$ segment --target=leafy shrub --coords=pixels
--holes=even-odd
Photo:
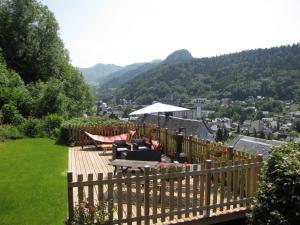
[[[10,125],[1,125],[0,128],[0,141],[3,141],[9,139],[16,139],[23,138],[23,135],[17,127]]]
[[[95,225],[106,224],[108,221],[108,217],[117,209],[113,208],[110,212],[108,209],[108,202],[100,202],[95,205],[96,206],[90,206],[89,202],[85,202],[75,207],[74,217],[74,221],[66,222],[66,224],[77,225]]]
[[[47,137],[57,137],[59,130],[60,127],[63,121],[63,117],[57,114],[50,114],[46,116],[45,116],[42,121],[43,131],[46,133]]]
[[[41,120],[34,118],[29,117],[24,123],[22,127],[22,129],[25,135],[29,137],[41,137],[45,136],[45,133],[42,128],[42,124]]]
[[[249,219],[252,225],[266,224],[264,225],[279,224],[290,225],[299,224],[300,220],[300,143],[291,143],[278,149],[273,150],[269,159],[263,167],[261,177],[261,184],[256,198],[255,207]]]
[[[4,104],[1,109],[2,115],[2,120],[4,124],[10,124],[17,125],[21,124],[24,120],[24,119],[15,106],[10,104]]]

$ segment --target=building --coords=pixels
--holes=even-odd
[[[241,151],[245,151],[250,153],[261,154],[263,155],[263,158],[267,158],[273,147],[279,147],[286,143],[286,142],[279,141],[275,140],[269,140],[251,137],[247,136],[239,135],[231,141],[228,145],[228,146],[232,146],[236,149]]]
[[[143,116],[141,116],[136,120],[137,124],[142,124],[146,123],[151,124],[158,125],[158,122],[160,127],[167,128],[171,131],[174,132],[178,131],[181,128],[185,128],[184,131],[186,135],[192,135],[202,139],[205,140],[215,141],[215,132],[212,131],[204,121],[200,120],[185,119],[172,116],[167,116],[167,117],[160,115],[162,116],[152,115],[147,114]]]

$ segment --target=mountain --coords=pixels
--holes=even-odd
[[[85,80],[89,85],[94,86],[98,85],[100,81],[110,74],[121,70],[123,67],[112,64],[103,64],[99,63],[89,68],[78,68],[83,75],[83,76]]]
[[[190,54],[172,54],[162,63],[142,73],[140,73],[128,82],[125,83],[113,93],[117,98],[125,98],[135,100],[141,104],[148,104],[155,100],[179,104],[189,102],[192,97],[214,97],[218,98],[229,97],[234,99],[243,100],[250,96],[259,96],[272,97],[283,100],[286,99],[300,101],[300,44],[290,45],[265,49],[248,50],[237,53],[208,58],[202,58],[198,59],[189,57]],[[179,55],[185,55],[181,60],[177,59]]]
[[[174,52],[168,56],[166,58],[164,61],[166,63],[174,62],[179,61],[184,61],[188,60],[193,59],[192,55],[191,54],[188,50],[184,49],[180,49],[182,50],[178,50]]]
[[[148,63],[138,63],[129,65],[125,67],[121,70],[114,73],[112,73],[103,80],[100,85],[100,88],[104,89],[113,88],[118,88],[118,87],[134,78],[140,74],[144,73],[158,65],[161,61],[157,60],[153,60],[152,62]]]

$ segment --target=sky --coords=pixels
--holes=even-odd
[[[122,66],[139,62],[147,62],[157,59],[163,59],[176,50],[181,49],[188,49],[196,58],[215,56],[250,49],[265,48],[296,43],[300,43],[300,0],[41,0],[54,14],[60,26],[60,36],[69,52],[72,65],[79,67],[90,67],[98,63],[113,64]]]

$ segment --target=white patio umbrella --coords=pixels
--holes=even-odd
[[[129,115],[135,115],[148,114],[157,113],[158,115],[158,127],[159,125],[159,113],[164,112],[171,112],[184,111],[188,111],[189,109],[181,107],[171,105],[160,103],[155,103],[151,105],[150,105],[136,111],[130,113]]]

